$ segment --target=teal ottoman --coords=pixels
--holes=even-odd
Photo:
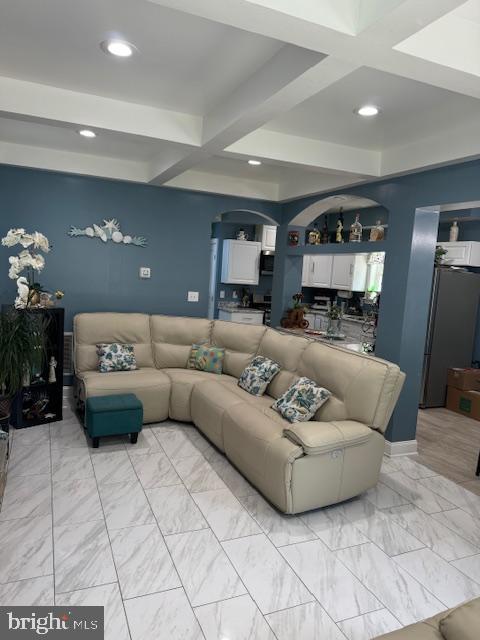
[[[95,448],[99,448],[99,438],[104,436],[130,434],[130,440],[132,444],[137,443],[138,435],[142,428],[143,418],[143,406],[140,400],[133,394],[120,394],[116,395],[89,397],[86,401],[85,426]]]

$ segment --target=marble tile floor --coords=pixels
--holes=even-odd
[[[98,450],[92,449],[77,418],[66,405],[64,422],[13,432],[11,462],[0,519],[0,605],[104,604],[107,640],[336,640],[368,640],[480,595],[480,497],[410,458],[384,460],[380,485],[351,501],[298,516],[285,516],[276,511],[192,425],[170,422],[144,427],[136,446],[121,437],[103,440]]]

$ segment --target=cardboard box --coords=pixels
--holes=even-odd
[[[480,391],[480,369],[476,368],[452,368],[448,370],[447,385],[462,390],[469,390]]]
[[[446,408],[450,410],[476,420],[480,421],[480,391],[464,390],[449,386],[447,389],[447,399]]]

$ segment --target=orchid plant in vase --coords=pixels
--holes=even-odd
[[[2,238],[2,245],[9,248],[18,245],[24,247],[17,256],[10,256],[9,261],[10,265],[9,278],[17,282],[18,293],[15,302],[15,308],[20,309],[28,308],[40,305],[40,294],[43,290],[41,286],[36,280],[36,274],[41,272],[45,265],[45,259],[39,251],[46,253],[50,252],[50,245],[48,239],[40,232],[28,233],[22,228],[9,230],[6,236]]]

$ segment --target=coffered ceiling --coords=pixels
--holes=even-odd
[[[240,0],[41,0],[0,0],[0,162],[155,184],[257,197],[280,201],[393,175],[480,156],[480,0]],[[115,36],[137,47],[131,58],[123,59],[104,54],[99,43]],[[373,118],[363,118],[354,111],[365,104],[375,104],[381,112]],[[77,135],[80,128],[89,128],[97,134],[92,140]],[[247,164],[249,158],[263,162],[258,167]]]

